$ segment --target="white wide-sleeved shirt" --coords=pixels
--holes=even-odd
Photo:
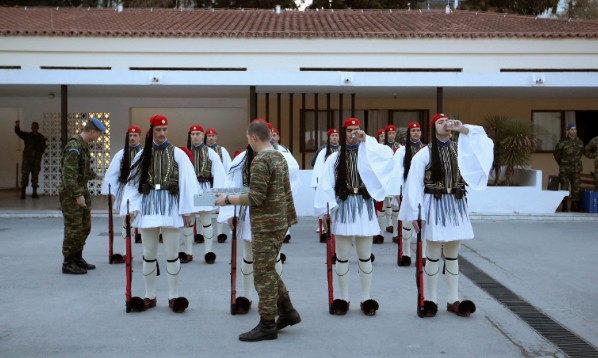
[[[399,220],[410,221],[418,220],[418,206],[421,205],[421,218],[425,223],[422,238],[429,241],[438,241],[443,242],[473,239],[474,235],[468,213],[466,200],[456,200],[453,195],[443,194],[441,199],[434,199],[432,195],[424,193],[424,177],[426,168],[430,162],[431,149],[423,148],[413,157],[410,170],[403,192],[403,199],[399,213]],[[468,135],[460,133],[457,145],[458,166],[462,177],[467,186],[467,190],[482,190],[486,188],[488,177],[493,160],[493,142],[487,136],[482,126],[466,125],[469,130]]]

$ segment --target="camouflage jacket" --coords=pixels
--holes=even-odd
[[[276,151],[266,151],[256,155],[251,164],[251,175],[250,189],[249,193],[241,195],[241,205],[249,205],[251,208],[251,213],[250,220],[252,231],[257,232],[266,232],[284,230],[297,222],[296,213],[290,186],[289,171],[286,160],[280,152]]]
[[[559,166],[559,172],[574,173],[578,173],[582,171],[582,163],[581,159],[584,149],[583,141],[577,137],[573,139],[567,138],[560,141],[556,146],[553,155]]]
[[[80,135],[75,135],[70,138],[64,148],[61,163],[61,182],[58,188],[59,191],[73,197],[77,197],[87,192],[87,182],[97,176],[91,167],[89,148]]]
[[[593,137],[595,138],[591,139],[585,147],[585,149],[584,153],[586,157],[595,159],[595,171],[598,171],[598,137]]]
[[[38,159],[39,160],[42,156],[47,146],[46,141],[46,137],[39,133],[27,132],[21,131],[19,127],[15,127],[15,132],[24,142],[25,146],[23,152],[23,157],[30,160]]]

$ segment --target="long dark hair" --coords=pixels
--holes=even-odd
[[[191,133],[189,130],[187,137],[187,149],[191,150],[192,149],[191,146],[192,146],[191,143],[191,139],[190,135]]]
[[[431,166],[432,176],[431,178],[434,183],[441,182],[445,173],[441,164],[439,151],[438,146],[438,141],[436,137],[436,128],[434,122],[431,127],[431,136],[432,140],[431,155]]]
[[[249,144],[246,146],[245,162],[243,169],[243,177],[248,179],[247,180],[247,185],[251,184],[250,183],[250,172],[251,164],[255,156],[255,153]]]
[[[125,139],[125,143],[123,151],[123,157],[121,162],[119,180],[120,183],[126,183],[129,177],[131,164],[131,160],[129,150],[129,134],[127,131]]]
[[[339,140],[340,147],[339,154],[337,160],[336,175],[335,194],[342,200],[346,200],[349,194],[349,191],[346,184],[347,180],[347,165],[346,161],[347,156],[346,143],[346,127],[342,126],[340,132],[339,136]]]
[[[138,179],[138,189],[139,193],[143,193],[142,186],[148,182],[149,168],[152,160],[153,138],[153,125],[150,125],[149,132],[146,138],[145,144],[140,159],[133,165],[132,170],[135,170],[132,180]]]
[[[408,128],[408,139],[405,145],[405,153],[403,165],[404,167],[404,178],[406,181],[409,172],[413,156],[411,145],[411,139],[410,130],[412,130]]]

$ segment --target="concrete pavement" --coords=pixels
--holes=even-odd
[[[158,259],[164,269],[158,279],[158,307],[143,313],[124,313],[125,266],[108,264],[107,223],[101,207],[96,209],[84,256],[99,267],[86,275],[74,276],[61,274],[62,219],[53,207],[13,210],[6,205],[0,211],[0,323],[0,357],[24,357],[127,356],[131,357],[214,356],[304,357],[309,356],[347,357],[369,356],[450,357],[564,357],[561,351],[463,275],[460,281],[460,296],[475,301],[479,309],[471,318],[462,318],[445,311],[443,301],[447,294],[444,279],[439,282],[439,314],[434,318],[419,319],[416,315],[415,269],[396,267],[396,247],[387,233],[385,243],[372,248],[375,255],[372,297],[380,303],[380,309],[375,317],[365,317],[359,309],[359,280],[354,255],[349,270],[351,307],[347,316],[330,316],[327,310],[325,246],[317,241],[315,218],[304,217],[292,230],[293,239],[282,247],[287,259],[282,276],[304,321],[279,333],[279,340],[255,343],[238,342],[239,334],[254,327],[258,321],[256,293],[250,314],[233,316],[229,312],[230,286],[230,239],[224,244],[214,244],[217,260],[213,266],[203,263],[203,245],[194,245],[195,261],[182,267],[179,293],[190,300],[190,308],[183,314],[175,314],[168,309],[164,251],[160,248]],[[476,239],[463,244],[461,255],[576,334],[598,347],[598,316],[595,256],[597,222],[594,217],[558,221],[508,220],[487,217],[474,220]],[[144,295],[141,265],[142,245],[134,245],[134,266],[133,295]],[[238,288],[242,288],[239,271]]]

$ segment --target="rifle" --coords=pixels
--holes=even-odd
[[[397,229],[398,243],[398,248],[397,265],[402,267],[401,263],[403,259],[403,252],[402,243],[403,239],[402,234],[402,222],[399,218],[398,221]],[[400,187],[399,204],[399,210],[402,203],[402,186]]]
[[[237,221],[236,204],[233,210],[234,211],[231,244],[231,288],[230,309],[231,315],[237,315],[236,285],[236,276],[237,254]]]
[[[326,224],[327,228],[326,237],[326,258],[327,272],[328,292],[328,296],[329,314],[335,314],[335,310],[333,307],[334,298],[333,289],[332,264],[332,242],[331,225],[329,207],[327,204],[327,211]]]
[[[127,199],[127,213],[125,221],[126,239],[126,283],[126,312],[129,313],[132,311],[135,312],[140,312],[145,310],[144,302],[142,298],[138,297],[131,297],[132,270],[131,263],[132,257],[131,234],[131,219],[129,211],[129,202]]]
[[[108,228],[109,250],[109,264],[113,264],[113,241],[114,237],[113,226],[113,205],[111,191],[111,184],[109,184],[108,203]]]
[[[419,228],[419,232],[417,234],[417,238],[416,271],[416,283],[418,291],[417,308],[417,314],[420,318],[424,318],[426,312],[424,306],[424,297],[423,274],[422,247],[422,232],[421,209],[421,203],[418,206],[418,216],[417,223]]]

